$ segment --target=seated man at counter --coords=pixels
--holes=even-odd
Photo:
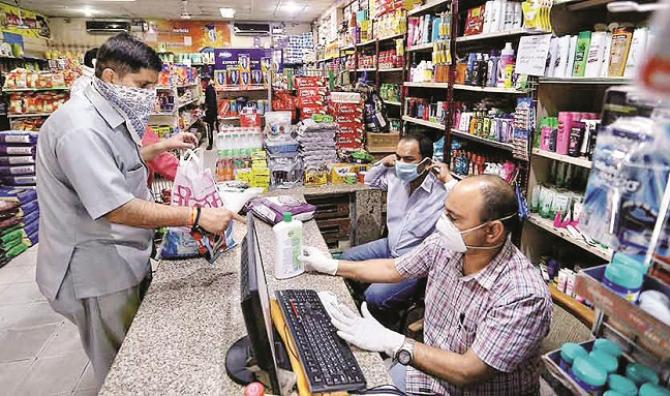
[[[449,195],[435,233],[410,253],[396,259],[371,260],[362,265],[353,262],[333,260],[314,248],[306,248],[304,260],[307,269],[366,282],[396,282],[408,278],[428,277],[424,323],[424,343],[419,343],[386,328],[373,318],[364,303],[361,316],[342,306],[328,308],[340,337],[362,349],[386,353],[398,362],[391,370],[391,375],[397,387],[410,394],[526,395],[539,394],[539,358],[541,342],[548,333],[552,315],[552,301],[548,290],[539,272],[511,242],[509,234],[518,224],[516,196],[513,189],[498,176],[471,176],[458,183]]]
[[[140,304],[141,298],[151,277],[150,257],[153,243],[153,229],[167,226],[192,227],[197,225],[214,234],[223,234],[232,219],[245,220],[226,209],[174,207],[154,203],[147,185],[147,169],[145,164],[163,150],[163,144],[140,147],[156,97],[155,84],[163,65],[157,53],[149,46],[125,32],[109,39],[98,52],[95,74],[80,96],[75,95],[48,118],[41,129],[37,147],[38,202],[41,209],[36,278],[40,290],[55,311],[61,314],[77,326],[84,349],[91,362],[98,385],[102,384]],[[174,148],[193,146],[185,140]]]
[[[388,237],[349,249],[343,253],[342,259],[349,261],[362,261],[366,260],[398,257],[411,251],[433,232],[448,193],[456,182],[451,176],[448,168],[445,164],[433,163],[433,142],[426,136],[409,134],[402,137],[397,146],[396,153],[385,157],[369,170],[365,179],[367,185],[387,191],[387,217]],[[397,311],[405,307],[409,298],[415,294],[420,283],[420,279],[406,279],[396,283],[374,283],[365,290],[365,298],[376,317],[388,324],[394,323],[398,319]]]

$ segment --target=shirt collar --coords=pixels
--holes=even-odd
[[[101,115],[113,130],[125,122],[124,117],[105,99],[102,96],[95,88],[92,84],[87,86],[84,92],[86,96],[91,102],[100,115]]]
[[[508,262],[513,253],[513,249],[514,247],[510,239],[508,238],[500,251],[486,267],[477,273],[463,278],[469,280],[473,279],[487,290],[490,290],[502,271],[505,267],[505,263]],[[462,273],[463,259],[465,255],[461,255],[460,265],[461,263],[461,275]]]
[[[431,193],[434,184],[436,180],[436,177],[431,171],[427,171],[428,173],[421,185],[420,188],[423,188],[426,192]]]

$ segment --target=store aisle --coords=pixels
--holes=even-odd
[[[17,396],[30,395],[96,395],[96,389],[92,369],[81,345],[76,327],[53,311],[39,291],[35,279],[35,272],[37,248],[35,246],[0,269],[0,393]]]

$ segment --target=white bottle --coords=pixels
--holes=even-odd
[[[284,212],[284,220],[273,227],[273,231],[275,238],[276,255],[275,259],[274,276],[278,279],[287,279],[304,273],[304,266],[300,258],[302,254],[303,232],[303,225],[301,221],[293,220],[291,212]]]

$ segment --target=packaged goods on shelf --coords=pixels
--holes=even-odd
[[[536,127],[537,101],[531,97],[518,97],[514,113],[513,148],[513,154],[515,158],[526,161],[529,161],[529,154],[532,143],[531,138]]]
[[[331,92],[330,111],[339,128],[337,136],[336,146],[338,150],[359,150],[363,148],[364,136],[365,129],[363,107],[362,99],[360,93],[342,92]]]
[[[327,90],[325,81],[322,77],[310,76],[300,76],[295,78],[295,84],[297,88],[297,97],[298,97],[296,105],[300,111],[301,116],[301,120],[309,119],[315,114],[325,115],[327,110],[325,97],[328,90]]]
[[[380,87],[380,96],[384,101],[395,102],[400,102],[401,93],[401,89],[400,84],[386,83],[382,83]]]
[[[32,117],[28,118],[12,118],[10,121],[10,126],[12,130],[38,132],[46,120],[46,117]]]
[[[403,52],[399,52],[396,48],[388,50],[380,51],[378,59],[378,66],[380,70],[398,68],[404,67],[404,59]],[[400,43],[401,48],[403,43]]]
[[[306,33],[295,35],[290,35],[283,39],[280,38],[278,43],[275,44],[283,50],[283,63],[288,64],[293,64],[306,62],[308,57],[313,57],[314,44],[312,32],[306,32]]]
[[[488,53],[471,53],[457,62],[456,69],[455,83],[483,87],[490,87],[513,88],[515,84],[516,75],[514,74],[515,68],[515,52],[512,47],[512,43],[508,42],[501,51],[496,50],[492,50]]]
[[[359,54],[358,59],[358,69],[376,69],[377,65],[377,56],[374,54]]]
[[[631,78],[635,77],[651,39],[652,34],[646,26],[635,28],[627,26],[621,26],[605,31],[583,31],[576,35],[568,35],[552,38],[550,48],[545,76],[556,78],[571,78],[575,77],[592,78]]]
[[[518,172],[518,165],[511,161],[505,160],[498,156],[488,155],[477,153],[473,151],[461,149],[459,142],[454,142],[457,144],[452,144],[451,160],[450,169],[456,174],[460,176],[468,176],[486,174],[490,174],[499,176],[511,184]]]
[[[216,177],[219,182],[223,181],[238,180],[247,182],[251,184],[253,182],[252,178],[253,160],[257,152],[262,150],[263,144],[263,138],[260,128],[249,128],[226,126],[222,126],[216,138],[216,145],[218,158],[216,166]]]
[[[659,211],[670,170],[667,159],[667,154],[669,149],[667,135],[667,120],[635,116],[622,117],[599,131],[589,181],[585,195],[584,210],[580,219],[584,232],[597,241],[610,246],[614,249],[635,256],[645,256],[651,243],[651,236]],[[668,241],[669,230],[665,229],[661,233],[655,254],[659,256],[668,256],[670,252]],[[614,219],[611,221],[603,221],[603,219]]]
[[[432,103],[427,98],[409,97],[405,97],[405,115],[410,117],[435,123],[444,124],[447,112],[447,102],[443,101],[439,101]]]
[[[154,112],[159,114],[163,114],[172,113],[176,110],[177,106],[177,99],[172,92],[166,91],[157,91],[156,103],[155,104]]]
[[[552,152],[573,157],[585,157],[590,158],[595,144],[598,126],[600,124],[599,115],[595,113],[581,112],[559,112],[557,117],[544,117],[540,122],[540,130],[538,136],[538,145],[541,150]]]
[[[23,92],[21,93],[14,93],[10,94],[9,99],[8,114],[14,115],[23,114],[50,114],[56,110],[67,101],[69,96],[67,93],[59,92]]]
[[[451,18],[452,20],[451,9],[435,15],[425,14],[427,15],[408,17],[407,47],[412,47],[447,40],[451,34]]]
[[[214,52],[197,52],[195,53],[181,53],[177,54],[173,53],[159,53],[159,56],[164,63],[171,63],[185,65],[213,65],[215,62],[214,56]]]
[[[465,111],[457,111],[455,115],[455,120],[454,124],[459,131],[483,138],[492,141],[504,143],[510,143],[513,139],[513,129],[514,119],[512,114],[503,112],[498,109],[491,109],[489,110]]]
[[[221,119],[238,119],[245,108],[250,107],[256,109],[257,114],[261,116],[270,110],[270,103],[267,99],[249,100],[248,97],[241,96],[234,99],[221,99],[218,103],[218,117]]]
[[[159,74],[157,85],[160,87],[176,87],[199,83],[199,72],[196,68],[183,65],[167,64],[163,64],[163,68]]]
[[[376,4],[377,16],[373,27],[375,38],[381,39],[392,36],[406,33],[406,28],[407,14],[403,7],[402,2],[392,1],[383,2]]]
[[[34,160],[38,134],[34,132],[14,131],[4,131],[0,133],[0,183],[6,186],[35,186],[36,184]]]
[[[490,0],[484,5],[468,9],[466,18],[464,36],[480,34],[506,32],[523,27],[523,20],[522,3],[503,0]]]
[[[297,129],[297,139],[300,144],[300,151],[304,167],[304,182],[306,186],[320,186],[328,183],[328,165],[338,161],[335,139],[338,134],[338,127],[336,123],[330,122],[317,122],[311,119],[307,119],[298,124]]]
[[[49,71],[39,71],[29,70],[22,68],[17,68],[7,73],[5,79],[3,89],[26,89],[30,88],[35,89],[62,88],[70,86],[66,84],[65,76],[63,71],[57,71],[53,72]]]

